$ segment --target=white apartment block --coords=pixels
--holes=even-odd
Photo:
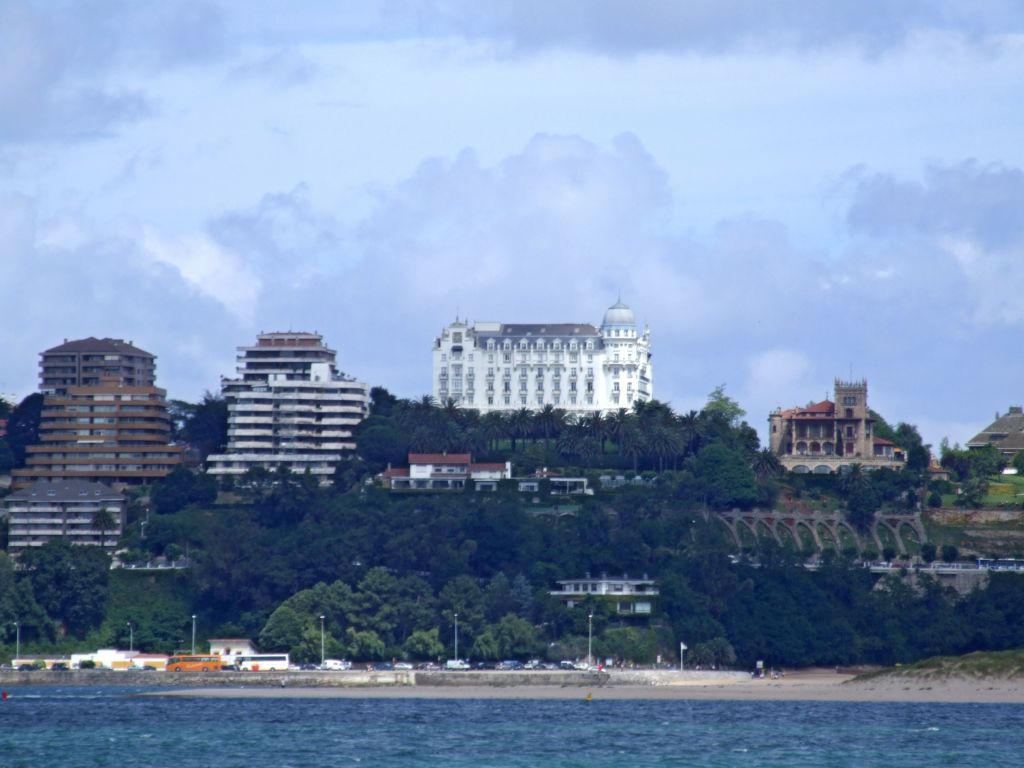
[[[435,341],[433,353],[433,396],[439,404],[452,400],[458,405],[485,413],[493,411],[538,410],[548,405],[574,413],[610,412],[631,408],[636,400],[647,401],[653,398],[650,330],[646,327],[638,334],[633,311],[620,301],[606,311],[600,329],[588,324],[515,324],[457,321],[448,325]]]
[[[63,538],[72,544],[100,546],[112,551],[121,535],[125,519],[126,501],[124,496],[103,483],[73,480],[39,481],[9,495],[4,501],[5,512],[8,522],[8,551],[15,555],[28,549],[42,546],[51,540]],[[97,524],[99,512],[106,512],[109,524],[101,529]]]
[[[228,403],[228,444],[226,453],[208,456],[208,473],[215,475],[241,475],[253,466],[272,470],[282,465],[297,473],[309,471],[323,482],[328,481],[344,455],[356,449],[351,430],[368,414],[368,386],[340,373],[335,366],[336,352],[325,346],[319,333],[276,332],[258,335],[256,346],[239,347],[237,378],[222,380],[222,392]]]

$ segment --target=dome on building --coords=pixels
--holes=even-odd
[[[620,300],[606,311],[601,327],[635,327],[635,319],[633,311]]]

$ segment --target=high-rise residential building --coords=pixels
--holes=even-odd
[[[13,485],[19,489],[37,480],[59,481],[70,479],[98,480],[117,485],[140,484],[164,477],[181,462],[182,447],[171,443],[171,426],[165,390],[155,387],[155,356],[120,340],[90,338],[65,343],[41,354],[40,385],[44,395],[38,443],[26,447],[26,467],[12,471]]]
[[[848,381],[835,379],[835,402],[827,400],[785,410],[777,409],[769,415],[769,447],[785,468],[794,472],[827,474],[836,471],[844,471],[855,463],[867,469],[883,467],[902,469],[906,462],[905,452],[890,441],[873,434],[874,420],[868,405],[868,386],[866,380]]]
[[[459,406],[485,412],[541,409],[548,405],[574,413],[608,412],[631,408],[636,401],[649,401],[653,396],[650,329],[638,332],[633,311],[620,301],[608,309],[599,328],[586,323],[514,324],[457,320],[446,327],[435,341],[433,353],[433,396],[440,404],[452,400]]]
[[[228,444],[226,453],[208,456],[208,473],[215,475],[240,475],[254,467],[269,469],[285,467],[294,472],[310,472],[322,481],[328,481],[343,457],[355,449],[352,430],[368,413],[368,386],[336,370],[336,351],[328,348],[319,334],[300,332],[260,333],[255,346],[239,347],[237,377],[222,380],[222,392],[228,404]]]
[[[115,546],[124,526],[126,503],[124,496],[103,483],[80,480],[39,481],[9,495],[4,501],[5,513],[8,520],[8,552],[17,554],[27,549],[41,546],[52,540],[62,538],[73,544],[100,546],[110,549]]]
[[[64,343],[41,353],[40,372],[40,392],[62,393],[69,387],[94,386],[113,379],[126,386],[155,386],[155,356],[133,346],[131,341],[126,342],[120,339],[89,337],[84,339],[69,341],[65,339]]]

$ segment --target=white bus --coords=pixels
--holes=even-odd
[[[234,662],[235,668],[240,671],[285,671],[289,669],[289,655],[286,653],[282,654],[270,654],[240,655],[234,658]]]

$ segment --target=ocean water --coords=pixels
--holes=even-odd
[[[114,766],[131,768],[211,766],[262,768],[361,766],[403,767],[412,766],[560,766],[586,768],[648,766],[876,766],[907,768],[943,766],[1024,766],[1024,705],[682,701],[546,701],[355,699],[215,699],[140,697],[129,689],[11,688],[9,699],[0,702],[0,768]]]

